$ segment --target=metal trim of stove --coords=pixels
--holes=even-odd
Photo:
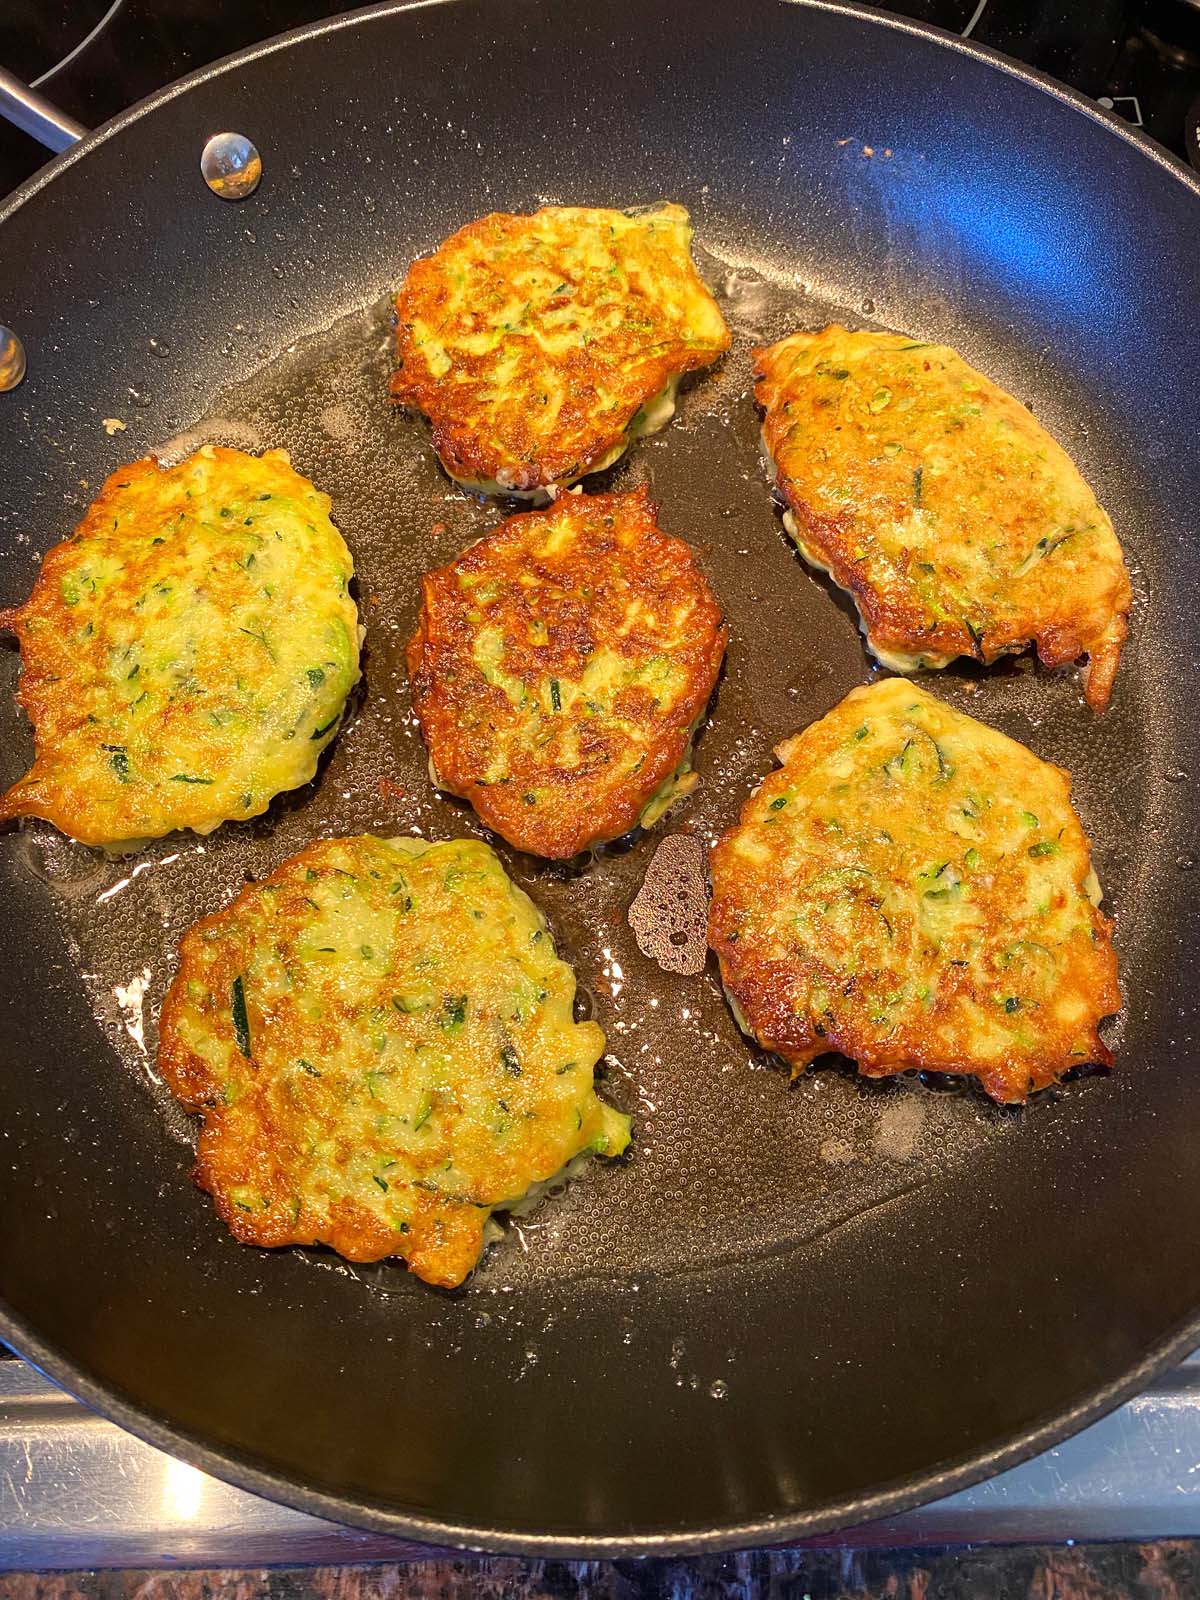
[[[433,1548],[336,1525],[269,1502],[218,1481],[134,1438],[83,1406],[22,1360],[0,1361],[0,1571],[193,1566],[321,1565],[429,1559]],[[1142,1394],[1056,1448],[970,1489],[893,1518],[809,1541],[809,1545],[848,1548],[1200,1537],[1200,1356],[1199,1351]]]
[[[164,1568],[196,1565],[335,1564],[373,1560],[420,1560],[436,1553],[426,1547],[325,1522],[233,1488],[147,1445],[85,1408],[30,1365],[0,1360],[0,1571],[120,1567]],[[1200,1351],[1142,1394],[1059,1446],[982,1484],[894,1518],[812,1540],[809,1544],[852,1548],[1083,1540],[1200,1537]],[[1098,83],[1084,84],[1082,69],[1061,76],[1079,88],[1110,90],[1097,103],[1142,129],[1147,61],[1173,62],[1181,74],[1171,103],[1200,85],[1200,55],[1188,49],[1179,28],[1195,29],[1198,0],[1136,0],[1150,21]],[[1197,95],[1181,121],[1191,162],[1200,169],[1200,100]],[[961,36],[972,36],[988,9],[988,0],[978,0]],[[80,54],[93,34],[61,66]]]

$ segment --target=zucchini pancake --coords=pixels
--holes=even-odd
[[[359,618],[349,591],[353,560],[330,516],[331,500],[293,470],[284,451],[255,455],[207,445],[178,466],[165,467],[150,457],[112,473],[75,533],[46,553],[30,601],[0,618],[18,637],[24,664],[19,697],[33,724],[36,758],[29,772],[0,797],[0,819],[38,815],[86,845],[127,850],[180,828],[206,834],[227,819],[247,819],[263,812],[277,793],[308,783],[340,722],[348,694],[359,677]]]
[[[315,842],[184,934],[177,973],[161,1016],[159,1067],[174,1095],[203,1118],[195,1176],[238,1241],[255,1245],[327,1244],[355,1262],[399,1255],[426,1282],[453,1288],[469,1275],[484,1248],[491,1211],[513,1205],[585,1152],[619,1156],[629,1141],[629,1119],[597,1099],[592,1071],[606,1043],[598,1024],[573,1021],[574,979],[533,902],[509,880],[491,849],[477,841],[441,843],[364,836]]]
[[[709,940],[740,1027],[799,1072],[819,1054],[841,1052],[872,1078],[918,1069],[976,1076],[994,1100],[1018,1104],[1074,1067],[1113,1060],[1096,1026],[1120,1007],[1111,924],[1101,911],[1086,837],[1071,805],[1069,775],[1000,733],[951,708],[900,678],[854,690],[829,714],[778,748],[782,768],[767,777],[712,853]]]
[[[415,709],[429,752],[434,785],[470,801],[484,823],[518,849],[560,859],[654,822],[698,781],[689,764],[692,740],[717,680],[727,640],[722,614],[687,544],[658,530],[654,506],[642,488],[624,495],[564,494],[548,509],[514,515],[447,565],[424,577],[419,625],[407,653]]]
[[[1096,712],[1108,706],[1131,605],[1129,578],[1112,524],[1067,454],[1023,406],[947,348],[892,333],[848,332],[835,324],[817,333],[799,332],[753,354],[762,375],[754,393],[766,412],[762,438],[788,509],[783,520],[805,560],[828,573],[855,600],[870,651],[897,673],[944,666],[960,655],[988,663],[1034,644],[1044,665],[1058,669],[1085,655],[1084,696]]]
[[[624,210],[546,207],[531,215],[492,214],[466,226],[411,267],[397,298],[398,368],[390,384],[393,398],[425,414],[432,424],[434,447],[447,473],[470,491],[545,499],[547,491],[613,465],[636,436],[657,431],[672,417],[680,375],[710,365],[731,343],[722,315],[692,264],[689,214],[676,204]]]

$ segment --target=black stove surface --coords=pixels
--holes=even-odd
[[[159,87],[204,64],[279,32],[350,8],[333,0],[252,0],[234,5],[221,0],[4,0],[0,7],[0,62],[88,126],[98,124]],[[1044,71],[1110,107],[1200,168],[1200,0],[895,0],[884,8],[927,21],[997,48]],[[31,140],[0,123],[0,195],[24,181],[47,157]]]

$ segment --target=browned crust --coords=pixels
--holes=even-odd
[[[817,765],[844,742],[851,721],[840,715],[847,702],[797,736],[780,753],[787,764],[769,775],[743,805],[738,822],[727,830],[710,854],[712,888],[707,939],[718,960],[722,981],[754,1038],[799,1074],[817,1057],[837,1052],[853,1060],[864,1077],[889,1077],[913,1070],[973,1076],[996,1102],[1018,1104],[1081,1064],[1111,1065],[1114,1057],[1098,1033],[1098,1023],[1121,1008],[1112,920],[1092,907],[1092,942],[1078,954],[1080,988],[1086,990],[1093,1013],[1091,1022],[1077,1033],[1086,1040],[1087,1056],[1069,1055],[1064,1047],[1008,1052],[998,1060],[982,1064],[966,1052],[943,1049],[936,1031],[965,997],[984,1006],[1005,980],[998,970],[981,977],[973,967],[946,964],[939,973],[936,998],[917,1023],[908,1021],[884,1038],[870,1022],[871,998],[858,973],[849,974],[797,948],[786,961],[770,954],[745,924],[746,905],[788,889],[772,862],[762,876],[745,871],[733,849],[740,831],[759,829],[773,802],[788,793],[791,770]],[[1075,893],[1081,893],[1087,869],[1086,840],[1073,812],[1065,833],[1073,852],[1082,859]],[[815,988],[841,996],[837,1013],[826,1012],[818,1022],[811,1014],[810,995]],[[863,948],[879,940],[869,923],[879,913],[864,899]],[[1065,803],[1070,791],[1069,775],[1059,769]],[[861,698],[852,713],[855,723],[866,711]],[[1073,969],[1061,969],[1068,980]]]
[[[978,641],[960,621],[950,618],[931,623],[924,609],[891,590],[882,593],[863,579],[863,568],[852,556],[859,535],[852,517],[824,518],[804,501],[792,480],[781,474],[776,487],[791,509],[807,542],[819,550],[835,582],[852,595],[872,642],[887,651],[910,653],[922,651],[953,656],[968,656],[989,666],[1006,655],[1024,651],[1032,641],[1042,664],[1052,670],[1063,669],[1086,657],[1083,684],[1085,698],[1092,711],[1102,713],[1108,706],[1128,629],[1125,614],[1113,615],[1100,639],[1087,630],[1085,620],[1065,616],[1045,625],[1032,637],[1026,627],[995,627]]]
[[[1105,638],[1099,642],[1093,641],[1079,648],[1071,659],[1075,659],[1087,652],[1087,661],[1083,674],[1083,687],[1085,699],[1092,711],[1100,713],[1108,709],[1124,643],[1128,635],[1126,615],[1115,616]],[[1048,661],[1039,642],[1039,656],[1050,665],[1056,664]]]
[[[267,1249],[324,1245],[350,1261],[368,1263],[399,1255],[416,1276],[441,1288],[456,1288],[471,1274],[481,1254],[488,1209],[464,1205],[449,1209],[431,1197],[415,1197],[409,1232],[402,1241],[368,1209],[343,1196],[329,1208],[333,1224],[316,1229],[294,1222],[288,1204],[291,1187],[287,1179],[286,1152],[270,1142],[258,1144],[237,1133],[238,1108],[213,1107],[205,1109],[192,1181],[212,1198],[215,1211],[239,1243]],[[263,1194],[269,1205],[251,1215],[238,1208],[231,1195],[242,1184]]]
[[[502,418],[501,434],[472,397],[488,381],[493,364],[489,355],[457,353],[451,373],[435,378],[412,334],[417,318],[437,327],[445,319],[452,298],[445,276],[446,265],[474,242],[500,237],[517,241],[531,220],[526,216],[494,212],[459,229],[432,254],[413,263],[396,298],[398,366],[388,385],[393,400],[422,412],[431,422],[433,447],[449,475],[472,482],[500,479],[510,490],[522,491],[574,481],[623,441],[631,419],[676,376],[709,366],[730,344],[728,329],[715,349],[697,349],[671,334],[641,286],[631,289],[631,311],[658,327],[634,340],[605,337],[540,362],[554,367],[567,394],[550,441],[533,426],[534,412],[528,397],[518,394]],[[584,275],[572,281],[570,295],[548,301],[548,309],[593,303],[596,286]],[[694,268],[690,269],[693,291],[708,296]],[[605,396],[605,412],[600,415],[600,390]]]
[[[42,561],[33,590],[27,602],[0,615],[0,629],[16,636],[23,661],[15,699],[32,724],[36,758],[29,771],[0,796],[0,823],[31,817],[46,819],[61,831],[93,846],[106,842],[99,834],[91,837],[80,821],[89,814],[88,796],[78,785],[66,786],[60,776],[43,783],[43,774],[53,756],[55,738],[48,730],[56,722],[61,660],[68,647],[61,624],[63,608],[58,597],[63,574],[70,569],[76,542],[107,531],[111,523],[113,502],[121,500],[129,487],[162,471],[158,463],[149,457],[119,468],[110,475],[74,532],[49,549]],[[39,630],[36,645],[30,641],[31,628]]]
[[[407,1234],[402,1241],[367,1208],[344,1196],[329,1207],[333,1226],[305,1227],[303,1216],[297,1226],[288,1207],[291,1186],[287,1177],[287,1152],[277,1144],[257,1143],[237,1133],[237,1108],[217,1107],[206,1108],[197,1147],[197,1160],[192,1176],[196,1186],[211,1196],[216,1213],[239,1243],[266,1249],[323,1245],[352,1262],[368,1263],[399,1256],[417,1277],[440,1288],[455,1288],[475,1269],[483,1248],[488,1209],[464,1205],[450,1209],[430,1196],[415,1196]],[[259,1191],[268,1201],[267,1209],[247,1215],[231,1197],[241,1184]]]
[[[273,886],[301,903],[309,889],[305,870],[322,866],[328,841],[318,841],[285,861],[262,882],[249,883],[228,906],[193,925],[181,940],[179,965],[160,1012],[158,1070],[173,1095],[190,1111],[203,1117],[193,1177],[196,1185],[211,1195],[216,1211],[238,1242],[264,1248],[324,1244],[351,1261],[368,1262],[399,1254],[418,1277],[441,1287],[456,1287],[473,1271],[483,1246],[483,1231],[490,1208],[470,1205],[449,1208],[436,1197],[414,1193],[408,1233],[400,1237],[367,1209],[344,1197],[329,1209],[334,1226],[305,1226],[313,1219],[295,1215],[290,1202],[296,1188],[289,1175],[304,1159],[295,1142],[306,1135],[307,1125],[298,1107],[295,1128],[264,1110],[249,1096],[228,1106],[220,1101],[221,1086],[208,1063],[187,1044],[182,1026],[190,983],[214,984],[214,971],[206,947],[261,897],[264,885]],[[222,949],[216,973],[226,990],[240,969],[241,951]],[[241,1210],[232,1196],[242,1184],[262,1194],[267,1204],[251,1214]],[[354,1010],[347,1004],[331,1014],[327,1026],[332,1047]],[[286,1017],[275,1017],[273,1027],[286,1027]]]
[[[845,512],[835,516],[825,515],[781,462],[781,450],[793,421],[791,410],[808,404],[811,380],[789,381],[786,340],[751,352],[759,376],[754,395],[764,411],[764,441],[777,470],[776,486],[796,519],[802,538],[817,551],[836,583],[854,597],[871,644],[887,652],[970,657],[987,664],[1034,645],[1044,666],[1058,670],[1087,657],[1083,680],[1085,699],[1094,712],[1103,712],[1109,703],[1127,628],[1131,597],[1127,575],[1122,566],[1105,595],[1066,592],[1052,609],[996,619],[975,633],[956,616],[934,617],[907,584],[907,572],[900,573],[900,582],[882,590],[873,583],[861,558],[862,537],[876,525],[902,518],[912,509],[907,495],[871,494],[889,481],[889,468],[872,468],[865,459],[879,448],[869,422],[829,424],[841,438],[833,448],[844,454],[848,439],[862,437],[863,458],[847,457],[851,484],[864,492],[860,504],[853,497]],[[1048,529],[1038,506],[1013,483],[1003,498],[1007,534],[1029,547]],[[1029,422],[1027,411],[1013,398],[989,383],[992,403]],[[813,339],[845,335],[845,330],[833,324]],[[902,335],[877,335],[880,346],[900,344]],[[982,520],[977,532],[988,532]]]
[[[0,823],[27,817],[45,818],[64,832],[80,838],[79,814],[86,811],[86,796],[63,792],[62,783],[55,781],[46,790],[38,780],[54,743],[43,730],[55,717],[60,658],[67,645],[59,641],[62,607],[58,597],[62,575],[70,568],[73,548],[77,541],[107,530],[111,523],[113,502],[122,498],[128,487],[162,471],[154,458],[144,458],[112,472],[74,532],[49,549],[43,559],[29,600],[0,614],[0,630],[15,634],[22,657],[22,669],[15,698],[32,723],[36,757],[29,771],[0,796]],[[29,645],[30,626],[42,623],[38,649]],[[82,840],[86,843],[104,842],[98,838]]]
[[[678,768],[718,677],[728,637],[722,614],[687,544],[660,531],[645,488],[623,495],[566,495],[545,511],[517,514],[446,566],[424,577],[419,625],[407,649],[413,704],[442,787],[470,802],[484,822],[518,849],[559,860],[630,831],[653,795]],[[621,752],[633,747],[612,720],[572,718],[579,735],[579,765],[556,764],[528,750],[514,750],[510,782],[481,783],[497,742],[511,736],[524,720],[501,688],[487,681],[473,659],[473,645],[482,625],[500,627],[505,639],[504,671],[540,692],[548,678],[577,679],[597,647],[615,650],[633,664],[665,652],[662,619],[681,606],[688,608],[685,636],[669,645],[670,660],[687,680],[682,695],[666,710],[644,686],[633,685],[620,692],[619,714],[634,730],[644,762],[635,776],[620,776]],[[465,599],[459,575],[485,576],[500,586],[496,600],[483,606]],[[569,553],[538,552],[548,531],[569,521],[573,535]],[[548,643],[526,643],[533,622],[545,624]],[[626,628],[626,610],[632,600],[643,607],[638,622]],[[531,808],[522,797],[535,789],[547,799]],[[537,589],[521,583],[522,574],[538,578]]]
[[[1011,1052],[985,1068],[965,1053],[942,1052],[930,1047],[934,1028],[963,994],[978,998],[981,990],[965,972],[949,971],[928,1014],[928,1031],[900,1034],[882,1048],[867,1026],[856,1026],[853,1012],[845,1012],[842,1019],[828,1021],[819,1036],[806,1012],[796,1013],[813,984],[838,985],[846,999],[854,998],[855,983],[830,969],[806,964],[802,971],[790,963],[757,961],[752,946],[729,940],[736,931],[736,909],[714,897],[709,915],[709,944],[716,954],[723,983],[737,1003],[759,1045],[787,1063],[796,1077],[821,1056],[835,1052],[852,1060],[863,1077],[884,1078],[914,1070],[975,1077],[991,1099],[1003,1104],[1023,1104],[1029,1096],[1057,1082],[1065,1072],[1084,1063],[1112,1066],[1114,1057],[1094,1024],[1087,1032],[1087,1058],[1065,1058],[1061,1052]],[[1096,928],[1106,970],[1097,998],[1104,1017],[1115,1014],[1121,1005],[1111,921],[1097,910]]]
[[[0,796],[0,822],[29,817],[45,818],[64,833],[89,846],[124,845],[181,828],[212,826],[213,796],[221,790],[160,782],[124,787],[113,779],[109,792],[66,754],[74,737],[90,722],[87,699],[103,676],[95,659],[80,652],[71,611],[62,596],[63,581],[74,575],[81,560],[119,560],[123,571],[105,590],[105,610],[119,621],[137,616],[136,601],[146,574],[135,558],[139,546],[163,529],[163,497],[196,463],[196,455],[170,467],[150,456],[124,465],[110,474],[74,532],[45,553],[30,597],[23,605],[0,612],[0,629],[16,635],[23,663],[16,699],[32,723],[35,758],[30,770]],[[284,451],[271,450],[256,458],[223,446],[207,445],[198,452],[224,480],[234,481],[251,460],[257,483],[288,497],[314,488],[294,472]],[[159,735],[194,721],[204,686],[182,693],[165,708],[156,726]],[[210,601],[232,605],[241,592],[237,578],[213,566],[206,581]],[[205,751],[219,764],[225,747],[217,729],[195,734],[196,759]],[[329,498],[317,495],[327,512]]]

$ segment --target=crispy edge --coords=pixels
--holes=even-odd
[[[631,395],[626,413],[603,430],[590,422],[590,444],[583,423],[587,411],[577,406],[581,420],[576,432],[584,441],[581,448],[551,450],[543,448],[537,461],[507,461],[488,448],[482,424],[462,423],[453,407],[439,403],[446,387],[445,380],[431,376],[422,359],[419,377],[405,376],[410,364],[412,307],[443,305],[446,296],[439,279],[442,254],[481,234],[496,221],[526,221],[539,214],[490,213],[455,231],[429,255],[412,262],[394,302],[397,322],[397,367],[389,381],[389,394],[397,404],[420,412],[429,419],[434,450],[449,476],[471,482],[502,481],[516,493],[572,483],[587,475],[596,463],[625,439],[628,426],[641,407],[660,393],[671,378],[711,366],[729,349],[732,337],[722,315],[723,338],[709,354],[676,344],[674,353],[637,359],[640,382],[624,384]],[[693,290],[717,305],[687,252],[687,263]],[[581,366],[586,378],[592,363],[573,363],[566,370]],[[588,388],[576,376],[576,387]],[[545,206],[542,211],[564,209]]]
[[[45,678],[26,653],[26,629],[29,619],[44,606],[45,596],[57,589],[59,569],[68,563],[69,554],[80,540],[108,530],[111,521],[110,504],[142,478],[160,478],[174,469],[151,455],[119,467],[109,474],[75,530],[46,551],[29,597],[23,604],[0,612],[0,631],[15,634],[23,662],[15,699],[31,724],[35,751],[32,765],[0,796],[0,824],[32,816],[49,822],[66,836],[92,848],[115,847],[131,842],[79,826],[78,810],[61,784],[55,784],[51,793],[61,799],[48,798],[39,770],[53,748],[41,725],[52,709],[55,678]],[[310,487],[317,488],[293,469],[288,451],[274,448],[257,455],[218,445],[202,445],[195,455],[207,453],[219,460],[244,456],[285,470]],[[330,498],[317,490],[326,502],[325,515],[332,516]],[[179,823],[172,830],[189,827],[188,823]],[[185,466],[192,457],[176,465]]]
[[[794,1013],[789,1002],[794,969],[788,962],[746,960],[746,943],[729,937],[736,931],[734,896],[721,894],[716,884],[737,832],[755,825],[754,814],[761,799],[786,788],[788,763],[809,756],[809,746],[819,746],[820,731],[865,691],[854,691],[822,718],[783,743],[775,752],[781,763],[744,802],[737,822],[728,828],[710,852],[710,875],[713,887],[708,919],[708,942],[717,959],[723,986],[733,1003],[735,1020],[762,1048],[785,1061],[794,1080],[816,1059],[826,1054],[842,1054],[853,1062],[861,1077],[882,1078],[922,1069],[976,1078],[992,1100],[1006,1104],[1024,1104],[1029,1095],[1052,1085],[1073,1067],[1090,1063],[1110,1068],[1115,1057],[1099,1035],[1099,1022],[1121,1010],[1113,921],[1095,906],[1092,923],[1100,936],[1095,945],[1103,955],[1104,969],[1099,981],[1101,1011],[1088,1030],[1089,1053],[1084,1063],[1047,1051],[1031,1056],[1011,1053],[983,1069],[965,1055],[886,1054],[851,1022],[830,1027],[818,1037],[807,1015]],[[1084,846],[1085,860],[1075,886],[1082,892],[1090,863],[1090,842],[1070,803],[1071,775],[1053,763],[1042,761],[1064,781],[1064,799]]]
[[[1087,657],[1081,679],[1086,702],[1097,715],[1108,708],[1128,628],[1127,619],[1132,600],[1123,553],[1121,565],[1126,581],[1103,628],[1096,634],[1058,620],[1029,635],[993,635],[993,642],[980,644],[963,625],[952,621],[930,625],[922,609],[898,601],[861,580],[858,565],[845,554],[853,522],[852,516],[822,517],[807,503],[777,463],[770,437],[773,410],[782,397],[785,386],[777,368],[798,337],[795,333],[771,345],[755,347],[751,353],[756,372],[755,400],[766,413],[763,432],[778,490],[797,519],[806,540],[820,550],[833,581],[851,596],[860,614],[869,647],[891,652],[922,653],[971,658],[989,666],[1004,656],[1034,647],[1044,667],[1059,670]],[[977,375],[1017,407],[1021,403],[982,373]],[[827,333],[849,332],[832,323],[808,339]],[[1097,501],[1097,508],[1116,541],[1110,518]],[[1076,473],[1074,460],[1063,450]]]
[[[160,1011],[157,1068],[168,1088],[186,1110],[202,1117],[192,1178],[197,1187],[208,1194],[220,1219],[238,1243],[263,1248],[325,1245],[348,1260],[363,1263],[397,1256],[422,1281],[447,1289],[459,1286],[476,1266],[484,1245],[484,1229],[492,1207],[443,1208],[424,1195],[414,1195],[418,1224],[406,1238],[406,1252],[397,1248],[397,1234],[381,1225],[370,1211],[344,1198],[329,1208],[333,1227],[319,1235],[289,1225],[279,1184],[280,1171],[267,1144],[250,1145],[231,1130],[237,1109],[224,1107],[216,1097],[220,1087],[207,1062],[184,1043],[177,1023],[187,1004],[186,990],[193,978],[208,981],[202,954],[207,933],[235,922],[241,911],[259,898],[263,884],[289,881],[297,868],[319,857],[323,841],[316,841],[281,864],[264,879],[247,884],[227,906],[190,926],[181,937],[179,964]],[[229,1196],[232,1184],[251,1183],[272,1202],[269,1209],[257,1218],[239,1210]],[[234,1155],[234,1171],[224,1157]]]
[[[28,656],[26,642],[28,622],[57,584],[59,569],[67,564],[69,553],[78,542],[109,521],[108,505],[132,483],[132,475],[143,477],[162,470],[154,457],[146,457],[111,472],[74,531],[46,550],[27,601],[0,613],[0,631],[9,632],[17,638],[22,664],[15,700],[31,724],[35,754],[31,765],[0,797],[0,824],[32,816],[47,821],[69,837],[93,848],[112,842],[100,834],[82,835],[76,827],[73,807],[47,800],[39,772],[52,746],[40,727],[52,707],[54,680],[46,678]]]
[[[443,586],[453,602],[452,580],[461,556],[423,576],[419,623],[406,649],[413,705],[441,789],[469,802],[483,823],[520,851],[550,859],[567,859],[596,844],[618,838],[634,829],[646,804],[680,764],[717,683],[728,642],[728,628],[721,608],[689,544],[657,527],[657,508],[642,485],[630,493],[587,497],[590,506],[639,500],[632,513],[650,518],[652,534],[680,553],[680,565],[691,577],[707,614],[702,657],[689,676],[689,693],[678,708],[672,733],[652,746],[638,785],[625,785],[613,792],[605,809],[597,808],[588,794],[576,819],[555,817],[553,831],[546,830],[546,807],[523,828],[521,815],[495,803],[492,786],[480,784],[453,759],[443,762],[444,755],[456,756],[453,707],[436,705],[441,677],[425,654],[433,649],[432,622]],[[532,516],[544,520],[554,517],[554,507],[510,517],[470,549],[476,550]],[[557,801],[560,789],[569,796],[570,785],[553,785]],[[441,723],[449,729],[446,737],[438,736]]]

